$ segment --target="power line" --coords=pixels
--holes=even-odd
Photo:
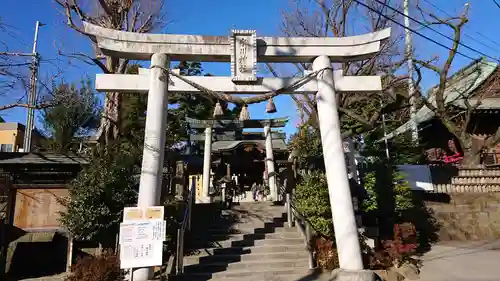
[[[454,16],[442,9],[428,0],[422,0],[437,10],[445,14],[450,17],[454,17]],[[464,32],[464,36],[465,36],[490,49],[495,51],[499,51],[500,49],[497,49],[491,46],[479,41],[477,41],[477,39],[469,35]],[[500,43],[499,43],[492,39],[484,35],[478,31],[474,31],[474,33],[475,33],[483,38],[500,47]]]
[[[492,0],[496,5],[499,9],[500,8],[500,4],[495,0]]]
[[[374,0],[378,3],[405,17],[425,27],[446,38],[454,42],[456,41],[451,37],[450,36],[443,33],[430,26],[425,24],[418,20],[413,17],[406,15],[402,12],[385,3],[378,0]],[[483,56],[500,63],[500,60],[482,52],[463,43],[459,41],[458,45],[462,46]],[[355,0],[355,1],[359,3],[359,1]]]
[[[405,26],[392,18],[369,6],[363,3],[358,0],[354,0],[355,2],[364,7],[393,22],[401,27],[406,28]],[[409,28],[407,28],[407,29],[425,39],[450,51],[452,51],[453,50],[449,47],[413,29]],[[477,59],[467,55],[457,50],[456,49],[456,54],[458,54],[473,61],[476,61]]]

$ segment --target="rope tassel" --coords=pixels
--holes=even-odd
[[[269,98],[266,106],[266,112],[269,113],[276,113],[277,111],[275,104],[273,100],[273,98]]]
[[[245,121],[250,119],[250,117],[248,109],[248,105],[244,104],[246,105],[243,105],[242,109],[239,116],[239,120],[241,121]]]
[[[216,117],[223,116],[224,113],[221,105],[219,101],[217,101],[215,105],[214,112],[213,111],[213,115],[214,119]]]

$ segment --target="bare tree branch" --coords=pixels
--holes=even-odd
[[[105,28],[124,31],[143,33],[149,32],[156,28],[164,25],[163,10],[163,0],[101,0],[95,1],[96,7],[87,7],[83,5],[83,1],[73,0],[54,0],[58,5],[64,9],[63,15],[66,19],[68,26],[75,31],[88,37],[93,44],[95,50],[95,54],[86,54],[79,52],[73,52],[65,55],[71,59],[77,58],[88,64],[95,64],[105,73],[125,73],[129,62],[127,59],[117,58],[108,56],[101,58],[100,50],[97,47],[94,37],[85,33],[82,24],[83,21],[87,21]],[[120,111],[121,99],[119,93],[107,93],[105,97],[105,102],[102,123],[104,135],[104,143],[106,144],[119,135]]]

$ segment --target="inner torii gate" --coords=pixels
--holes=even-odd
[[[335,235],[340,267],[346,274],[346,278],[363,275],[363,264],[351,197],[342,141],[335,92],[357,93],[381,91],[381,79],[377,76],[344,76],[338,71],[333,71],[332,62],[356,61],[372,58],[380,51],[381,41],[390,37],[390,29],[357,36],[339,38],[267,37],[257,37],[255,30],[233,30],[231,36],[210,36],[155,34],[141,34],[107,29],[84,22],[85,32],[95,37],[98,47],[107,55],[137,60],[151,60],[150,69],[143,70],[137,75],[97,74],[96,79],[96,88],[100,91],[148,93],[148,100],[144,149],[139,193],[138,206],[145,207],[159,204],[159,193],[161,189],[161,174],[163,165],[168,92],[189,93],[198,93],[201,88],[192,86],[196,85],[218,92],[233,94],[260,94],[290,87],[299,82],[303,82],[287,94],[316,94],[320,128]],[[190,84],[169,71],[170,60],[179,60],[209,62],[231,62],[232,77],[189,77]],[[301,78],[257,78],[257,62],[286,63],[313,63],[312,68],[315,79],[305,81]],[[134,272],[134,281],[147,281],[152,269],[141,269]]]
[[[272,139],[273,135],[270,128],[284,127],[288,119],[284,118],[261,120],[249,120],[241,121],[217,119],[215,120],[197,120],[189,118],[185,118],[191,128],[200,129],[205,129],[205,135],[203,136],[197,135],[191,136],[191,140],[201,140],[204,142],[204,146],[203,179],[202,195],[205,202],[210,201],[209,190],[211,162],[212,141],[214,137],[212,132],[214,129],[218,131],[234,131],[234,129],[253,128],[264,128],[264,133],[266,156],[265,164],[268,170],[269,178],[270,196],[272,201],[279,201],[279,197],[273,152]],[[234,136],[231,140],[235,140]]]

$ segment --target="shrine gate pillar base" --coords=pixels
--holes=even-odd
[[[332,273],[331,278],[328,280],[333,281],[373,281],[377,280],[376,276],[374,272],[370,270],[352,270],[335,269]]]

